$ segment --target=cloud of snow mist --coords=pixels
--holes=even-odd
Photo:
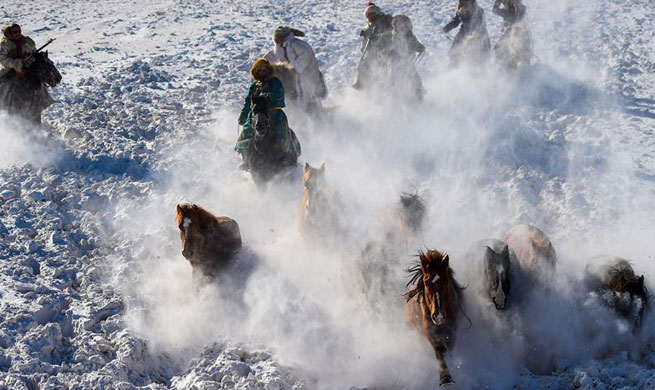
[[[135,269],[121,269],[117,275],[129,299],[128,324],[156,348],[184,358],[216,340],[239,342],[250,348],[270,349],[282,364],[297,366],[317,380],[318,388],[377,387],[429,389],[438,382],[438,366],[428,342],[405,324],[402,298],[405,267],[411,264],[413,253],[425,246],[448,251],[459,282],[471,286],[465,293],[471,328],[464,319],[448,364],[456,381],[464,387],[510,388],[525,366],[541,374],[579,359],[603,356],[606,351],[633,350],[636,342],[605,309],[587,304],[578,288],[587,259],[602,252],[633,258],[636,272],[655,279],[655,269],[647,264],[654,249],[651,242],[653,209],[639,193],[650,187],[635,178],[633,163],[612,132],[622,116],[602,95],[600,82],[588,73],[594,66],[545,42],[557,18],[570,43],[579,26],[565,21],[570,9],[561,2],[539,3],[528,9],[539,63],[530,74],[511,77],[492,68],[474,75],[465,70],[442,70],[423,76],[428,94],[424,102],[410,107],[348,90],[332,90],[333,111],[320,120],[310,120],[294,109],[285,110],[303,146],[301,161],[317,165],[325,161],[328,185],[338,189],[346,205],[345,215],[353,233],[343,247],[320,250],[301,241],[295,226],[302,190],[299,173],[287,182],[274,184],[259,192],[246,174],[236,169],[241,160],[231,149],[236,137],[236,111],[224,110],[216,114],[217,122],[205,133],[177,142],[165,158],[171,161],[170,181],[153,190],[147,205],[126,200],[116,213],[123,229],[134,234],[131,251]],[[546,292],[539,290],[514,291],[524,299],[504,313],[495,312],[475,288],[474,264],[463,255],[481,238],[500,238],[517,223],[531,223],[546,231],[560,256],[555,280]],[[174,219],[176,203],[194,202],[219,215],[227,215],[238,221],[244,241],[243,255],[259,265],[242,277],[243,289],[236,298],[219,283],[198,289],[191,284],[190,268],[182,255]],[[427,229],[394,259],[388,294],[366,296],[357,262],[366,243],[384,241],[384,224],[401,192],[418,191],[428,202]],[[576,22],[584,22],[588,13],[578,9]],[[641,338],[654,336],[645,328]]]
[[[17,164],[28,163],[40,167],[45,165],[53,161],[57,154],[57,148],[53,148],[52,142],[46,139],[43,131],[32,126],[16,117],[2,113],[0,116],[0,149],[0,168],[6,168]]]

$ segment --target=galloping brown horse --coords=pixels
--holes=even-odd
[[[238,223],[231,218],[224,216],[216,216],[196,205],[184,204],[177,206],[176,223],[179,229],[182,246],[182,254],[191,264],[194,275],[198,273],[211,277],[216,276],[218,272],[225,267],[241,247],[242,243]]]
[[[449,255],[435,250],[427,250],[427,252],[419,251],[419,263],[408,270],[411,277],[406,287],[411,289],[405,294],[406,300],[406,313],[410,324],[420,330],[433,347],[440,367],[440,385],[454,383],[448,369],[445,359],[447,351],[453,348],[455,340],[458,312],[462,312],[465,315],[462,309],[463,301],[462,293],[463,289],[454,278],[454,273],[449,266]]]

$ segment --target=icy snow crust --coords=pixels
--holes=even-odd
[[[655,9],[651,0],[526,1],[538,62],[526,75],[510,77],[492,68],[476,75],[446,67],[449,42],[438,30],[453,14],[456,3],[419,0],[378,3],[387,11],[411,16],[418,37],[429,50],[421,69],[428,95],[422,104],[407,108],[388,98],[371,98],[349,89],[357,61],[363,4],[345,1],[303,0],[279,2],[249,1],[34,1],[4,4],[5,22],[15,20],[39,43],[56,36],[50,51],[65,80],[53,93],[58,102],[45,113],[46,130],[33,129],[3,115],[0,122],[0,388],[5,389],[412,389],[434,389],[439,381],[435,358],[427,342],[403,323],[402,284],[384,287],[392,291],[370,306],[351,282],[357,247],[379,237],[379,225],[401,192],[416,188],[430,204],[427,231],[392,269],[401,275],[415,250],[428,246],[448,251],[458,278],[464,285],[472,327],[463,325],[448,362],[458,387],[465,389],[655,389],[655,329],[651,310],[638,337],[579,288],[586,259],[602,253],[627,257],[653,290],[655,277],[655,158],[654,33]],[[265,193],[258,192],[233,151],[238,112],[248,85],[248,66],[271,46],[270,34],[278,24],[290,24],[305,31],[316,52],[329,86],[331,113],[316,121],[291,108],[286,111],[304,147],[303,162],[326,162],[328,181],[342,193],[353,238],[341,248],[319,251],[303,245],[294,227],[301,190],[299,181],[273,184]],[[523,291],[524,302],[499,315],[478,295],[465,252],[479,239],[499,237],[517,223],[534,223],[550,235],[560,258],[551,291]],[[182,258],[174,218],[175,205],[186,200],[239,221],[245,245],[239,259],[245,266],[227,282],[194,288],[188,263]],[[493,42],[498,36],[501,21],[490,13],[492,1],[482,1]]]

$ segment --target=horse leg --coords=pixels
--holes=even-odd
[[[446,347],[443,345],[433,345],[435,352],[436,357],[439,364],[440,372],[440,380],[439,384],[442,386],[455,383],[453,381],[446,363]]]

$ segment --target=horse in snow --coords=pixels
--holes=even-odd
[[[452,350],[455,342],[458,315],[461,313],[466,316],[463,310],[463,289],[455,279],[453,270],[449,266],[449,255],[435,250],[427,250],[418,254],[419,260],[418,264],[408,270],[411,276],[406,286],[410,290],[405,293],[407,319],[412,326],[420,330],[433,347],[440,367],[440,386],[454,383],[445,360],[447,351]]]
[[[322,164],[320,168],[315,168],[306,163],[304,170],[302,182],[304,189],[304,195],[299,207],[298,224],[298,229],[301,236],[304,240],[324,244],[335,242],[344,232],[343,222],[341,216],[343,213],[343,205],[339,193],[334,189],[326,185],[325,176],[325,164]]]
[[[631,324],[633,332],[637,332],[641,326],[645,312],[648,307],[649,296],[643,275],[637,277],[629,261],[619,257],[598,256],[589,260],[585,269],[585,286],[590,293],[595,293],[602,303]]]
[[[526,224],[520,224],[511,229],[506,235],[503,241],[508,245],[511,262],[517,266],[523,276],[534,281],[538,281],[544,283],[550,283],[553,278],[557,260],[556,252],[550,240],[546,234],[538,228],[532,225]]]
[[[184,204],[177,205],[176,222],[179,229],[183,256],[190,262],[194,276],[199,274],[214,278],[221,270],[226,268],[237,252],[241,249],[242,243],[239,227],[236,221],[226,216],[215,216],[197,205]]]
[[[510,301],[511,283],[512,272],[508,245],[500,240],[489,239],[478,242],[469,252],[467,258],[473,259],[474,263],[472,270],[475,274],[472,276],[476,282],[481,281],[479,288],[484,298],[489,300],[494,306],[496,310],[507,310]]]

